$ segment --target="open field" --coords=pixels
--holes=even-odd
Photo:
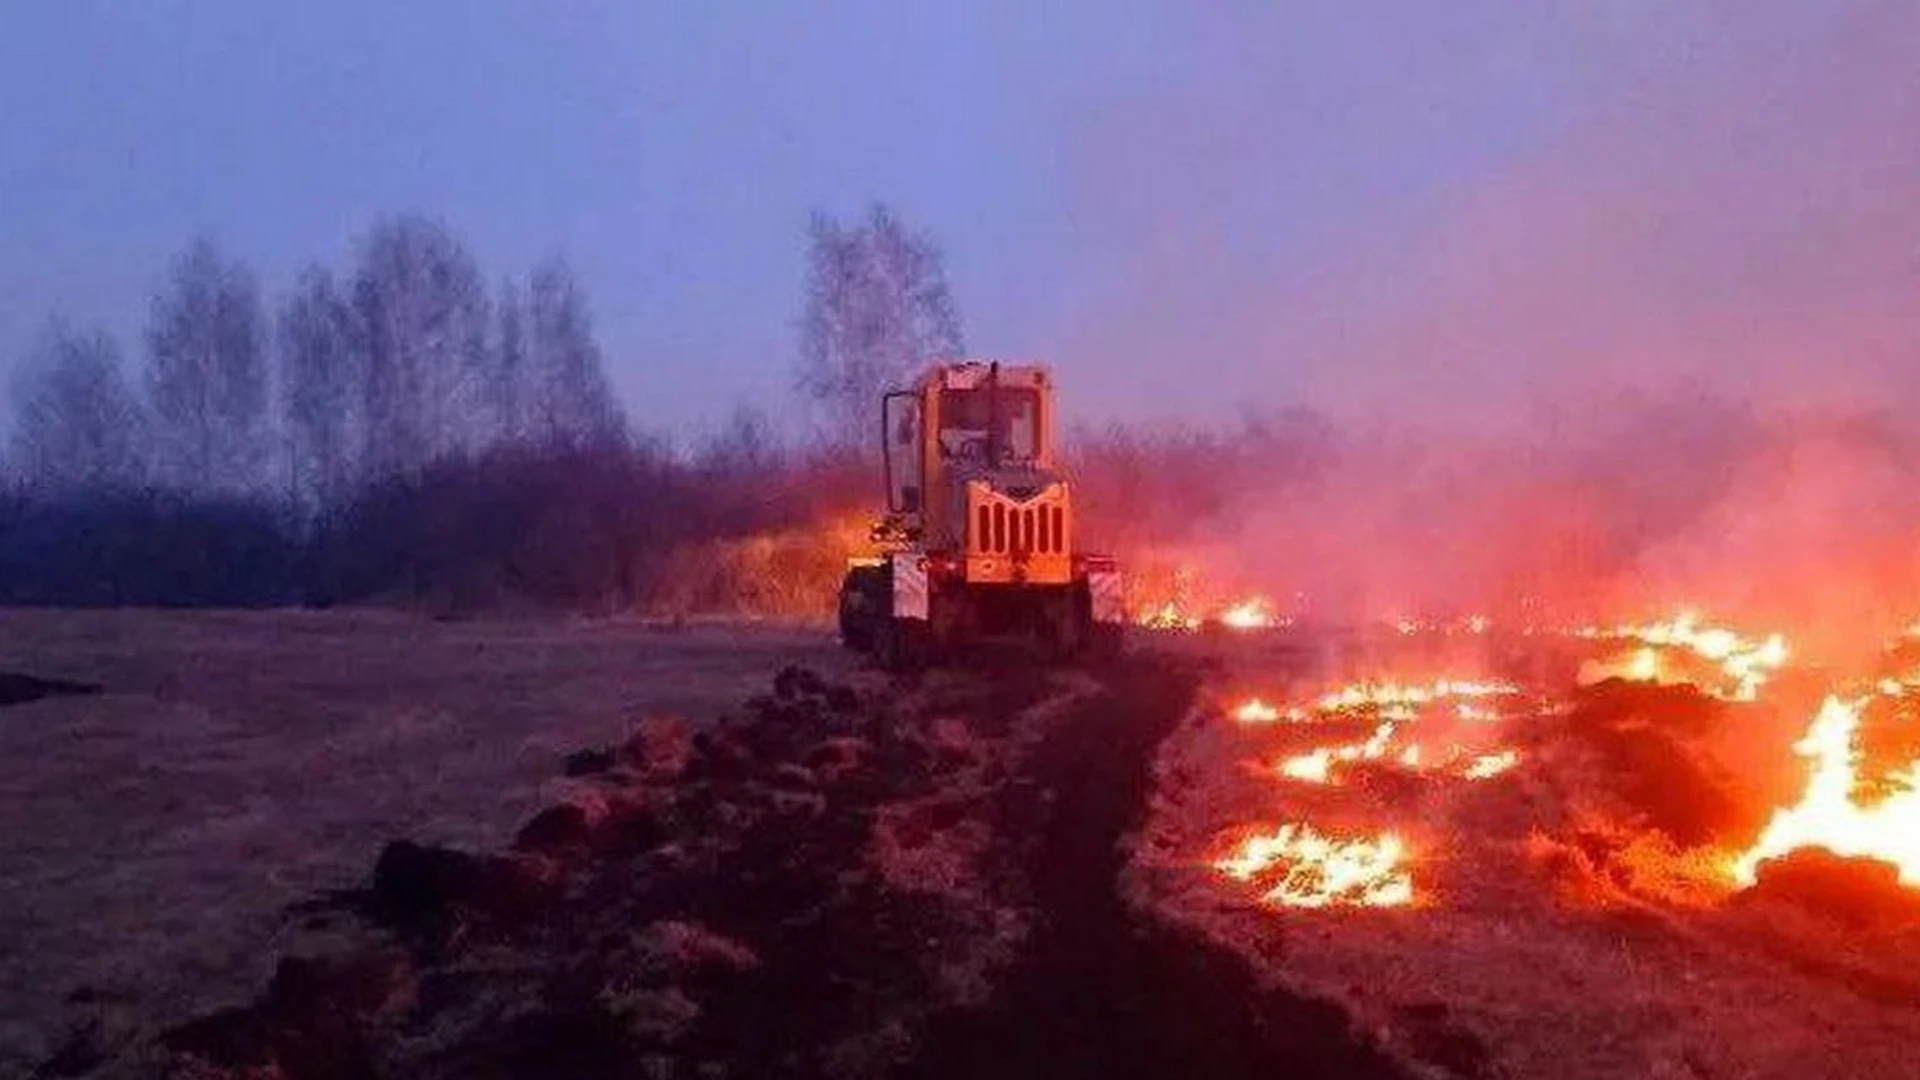
[[[825,629],[717,624],[674,629],[627,622],[499,621],[445,622],[381,612],[172,613],[0,610],[0,671],[99,684],[99,695],[53,697],[0,709],[0,957],[0,1076],[44,1054],[62,1022],[62,997],[82,989],[164,1022],[246,996],[271,972],[287,906],[320,890],[343,888],[364,878],[383,842],[397,836],[480,847],[496,846],[539,806],[567,751],[620,741],[638,716],[662,711],[702,719],[734,706],[787,663],[835,671],[848,663]]]

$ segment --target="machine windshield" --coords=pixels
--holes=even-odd
[[[1002,388],[995,393],[985,388],[943,390],[940,401],[939,446],[943,458],[987,463],[990,444],[997,443],[1000,461],[1032,461],[1037,455],[1039,442],[1038,393],[1031,388]]]

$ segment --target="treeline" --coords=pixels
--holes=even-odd
[[[511,445],[577,449],[622,445],[627,422],[609,387],[585,299],[563,261],[555,259],[491,288],[466,249],[441,223],[418,216],[383,220],[362,239],[355,264],[341,272],[312,266],[270,311],[253,272],[201,239],[177,258],[150,312],[138,377],[129,377],[121,346],[104,332],[53,322],[16,378],[11,459],[17,486],[30,495],[55,496],[79,490],[152,490],[189,498],[274,496],[312,513],[334,506],[364,485],[402,479],[436,463]]]
[[[250,269],[202,239],[178,256],[153,302],[137,366],[107,332],[52,321],[11,383],[13,419],[0,512],[0,603],[64,605],[260,605],[372,601],[474,607],[522,602],[599,608],[645,606],[658,591],[661,568],[692,544],[796,525],[851,497],[856,472],[830,443],[803,449],[785,444],[749,411],[705,444],[679,454],[633,428],[611,389],[584,292],[558,258],[491,285],[463,244],[438,221],[413,215],[380,221],[360,241],[352,266],[306,269],[286,295],[270,303]]]

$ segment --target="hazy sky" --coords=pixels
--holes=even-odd
[[[1912,393],[1919,354],[1920,18],[1910,0],[1588,0],[1526,5],[1505,0],[1309,0],[1233,3],[700,3],[339,0],[299,5],[236,0],[9,0],[0,13],[0,352],[17,357],[51,310],[110,326],[131,349],[167,258],[200,230],[255,266],[275,292],[307,261],[344,262],[368,221],[385,212],[421,210],[444,217],[495,276],[563,251],[588,285],[617,384],[642,424],[692,433],[747,399],[772,408],[787,400],[806,214],[885,198],[940,239],[976,352],[1049,358],[1063,370],[1073,415],[1223,417],[1249,406],[1303,403],[1347,411],[1415,402],[1476,424],[1578,385],[1708,378],[1757,395]]]

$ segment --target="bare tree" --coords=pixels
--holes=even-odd
[[[362,379],[350,307],[327,270],[318,266],[307,269],[280,313],[278,325],[283,422],[287,443],[289,477],[293,496],[325,507],[346,498],[357,476],[356,450],[361,431]]]
[[[441,223],[410,215],[378,224],[365,241],[351,296],[360,354],[365,471],[376,477],[416,471],[439,457],[477,447],[483,434],[477,422],[481,393],[473,374],[484,367],[488,313],[484,288],[473,259]]]
[[[535,437],[550,445],[566,447],[605,446],[624,441],[627,421],[609,386],[600,349],[594,337],[586,301],[565,263],[555,258],[542,264],[532,275],[529,299],[530,357],[536,400],[533,412]]]
[[[764,477],[776,470],[783,456],[779,438],[766,414],[747,403],[739,403],[734,409],[725,425],[702,442],[695,459],[699,466],[710,473],[731,477]]]
[[[488,387],[498,439],[509,444],[523,442],[529,437],[531,425],[528,416],[536,397],[530,370],[519,288],[509,279],[501,284],[498,303],[498,336],[495,344],[492,377]]]
[[[265,326],[257,284],[244,265],[224,259],[209,239],[195,240],[174,262],[167,285],[155,299],[147,334],[148,357],[147,381],[159,478],[177,488],[207,491],[255,490],[263,480],[269,452],[269,391]]]
[[[870,428],[878,394],[932,360],[964,355],[964,338],[939,251],[925,234],[911,232],[887,206],[876,203],[861,222],[845,227],[825,214],[816,214],[810,224],[805,310],[800,327],[799,386],[803,393],[826,411],[835,436],[851,440]]]
[[[144,481],[145,416],[126,379],[119,347],[103,331],[81,331],[62,323],[51,324],[11,386],[14,411],[13,461],[27,486],[58,491],[130,486]]]

